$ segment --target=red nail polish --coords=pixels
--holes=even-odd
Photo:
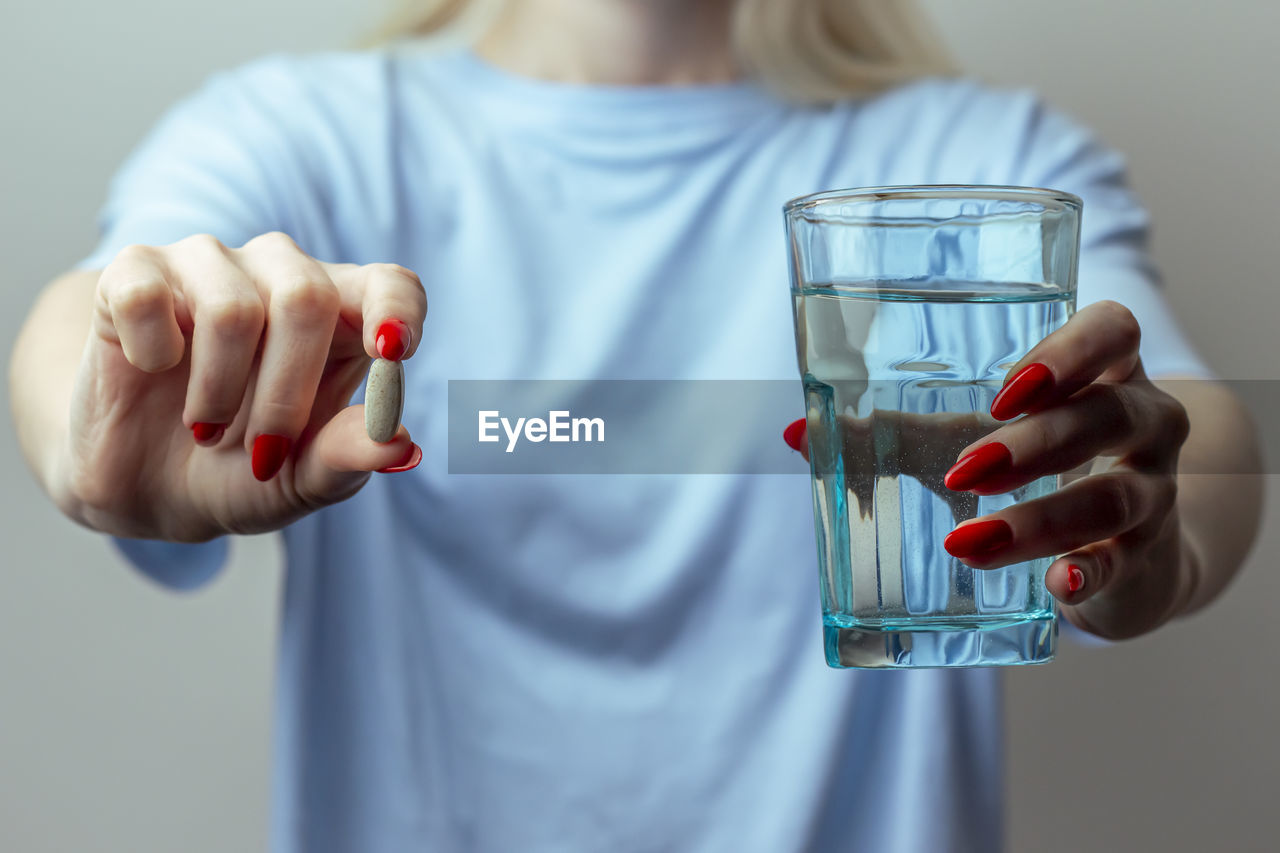
[[[1048,367],[1040,363],[1034,363],[1024,368],[1008,380],[993,401],[990,412],[996,420],[1008,420],[1024,412],[1053,386],[1054,378]]]
[[[422,460],[423,456],[421,448],[415,443],[411,443],[410,452],[403,461],[387,468],[378,469],[377,473],[398,473],[408,471],[417,467]]]
[[[380,325],[376,333],[375,338],[376,350],[381,358],[393,361],[399,361],[404,355],[408,349],[411,341],[411,334],[407,325],[399,320],[389,320]]]
[[[955,529],[945,537],[943,544],[948,553],[957,558],[964,558],[988,555],[1005,547],[1011,543],[1013,539],[1011,528],[1006,521],[996,519],[965,524]]]
[[[1075,563],[1068,566],[1067,577],[1067,584],[1068,592],[1073,594],[1079,591],[1083,588],[1085,578],[1081,569]]]
[[[797,452],[801,452],[807,437],[807,423],[806,419],[800,419],[793,422],[786,427],[783,434],[783,438],[787,445]]]
[[[215,443],[222,435],[226,428],[226,424],[197,422],[192,425],[193,437],[197,443],[206,444],[210,444]]]
[[[265,434],[259,436],[254,440],[251,457],[252,470],[256,479],[265,482],[275,476],[282,467],[290,452],[292,445],[292,439],[279,435]]]
[[[985,479],[1008,469],[1012,463],[1010,450],[1001,442],[992,442],[978,448],[957,461],[944,477],[944,483],[947,488],[956,491],[964,491],[972,488]]]

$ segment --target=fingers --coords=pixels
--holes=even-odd
[[[1093,384],[1063,403],[1004,426],[964,449],[943,480],[949,489],[987,495],[1010,491],[1043,476],[1070,471],[1100,455],[1122,456],[1144,470],[1169,470],[1185,437],[1187,428],[1185,410],[1171,397],[1145,382],[1124,384]]]
[[[323,265],[342,296],[343,318],[352,328],[362,328],[363,351],[372,358],[384,358],[395,361],[410,357],[420,340],[427,309],[426,295],[418,275],[396,264],[370,264],[365,266],[343,265]]]
[[[312,419],[320,385],[329,364],[354,366],[368,356],[402,359],[411,355],[420,339],[427,306],[422,284],[413,272],[392,264],[323,264],[309,257],[286,235],[271,232],[233,251],[204,234],[161,248],[129,247],[105,270],[99,280],[95,330],[108,344],[119,344],[126,360],[144,372],[163,372],[183,362],[189,333],[191,354],[182,419],[199,444],[216,445],[229,424],[237,435],[242,431],[255,476],[266,481],[278,473]],[[325,418],[335,403],[325,395]]]
[[[1114,539],[1091,544],[1066,555],[1052,564],[1046,574],[1046,586],[1054,596],[1065,603],[1080,604],[1092,597],[1112,582],[1127,561],[1126,547],[1121,540]]]
[[[258,480],[268,480],[278,471],[309,420],[318,385],[328,359],[339,310],[339,292],[320,264],[305,255],[286,236],[273,234],[258,238],[243,247],[243,264],[265,297],[266,308],[262,350],[245,438],[246,448],[251,451],[253,471]]]
[[[1064,604],[1063,614],[1072,623],[1093,634],[1115,640],[1136,636],[1151,631],[1185,609],[1189,589],[1194,591],[1194,582],[1188,582],[1189,571],[1174,549],[1152,549],[1151,542],[1139,537],[1125,535],[1090,545],[1065,555],[1050,566],[1045,581],[1050,592]]]
[[[1132,378],[1145,378],[1139,362],[1140,327],[1130,311],[1118,303],[1108,300],[1089,305],[1037,345],[1011,369],[1008,378],[992,403],[991,414],[998,420],[1007,420],[1025,412],[1038,410],[1065,399],[1095,380],[1118,382]]]
[[[344,409],[322,427],[300,452],[295,467],[295,491],[312,505],[329,504],[348,497],[360,488],[372,472],[395,473],[414,469],[422,460],[422,452],[402,425],[393,440],[385,444],[377,444],[370,440],[365,432],[363,406],[357,405]]]
[[[104,270],[98,284],[94,326],[98,335],[107,341],[118,342],[128,362],[145,373],[165,372],[180,363],[185,351],[185,339],[175,312],[176,307],[168,270],[161,253],[148,247],[132,246],[124,249]]]
[[[193,237],[176,244],[171,263],[182,283],[182,290],[192,318],[191,362],[183,419],[201,444],[215,443],[227,425],[234,420],[244,400],[265,320],[263,298],[254,282],[234,263],[229,251],[211,237]]]
[[[1176,495],[1176,487],[1172,476],[1119,469],[1082,479],[1048,496],[1014,505],[998,512],[960,525],[943,541],[946,550],[970,567],[987,569],[1064,553],[1132,531],[1139,531],[1152,520],[1166,518]]]

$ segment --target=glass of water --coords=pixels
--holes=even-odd
[[[1050,557],[989,570],[970,569],[942,549],[943,538],[960,522],[1048,494],[1058,486],[1057,476],[1043,478],[1004,495],[982,496],[947,490],[942,481],[961,449],[999,427],[988,411],[1010,367],[1070,316],[1075,304],[1081,200],[1067,193],[1019,187],[919,186],[829,192],[796,199],[785,206],[797,351],[805,395],[827,661],[833,667],[896,668],[1030,664],[1051,661],[1056,649],[1056,607],[1043,582]]]

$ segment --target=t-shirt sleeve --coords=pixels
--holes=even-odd
[[[1063,190],[1080,196],[1084,201],[1078,286],[1078,307],[1109,298],[1131,309],[1142,329],[1141,355],[1146,373],[1152,377],[1180,375],[1209,378],[1214,375],[1187,340],[1163,294],[1160,277],[1149,253],[1150,217],[1128,184],[1124,157],[1101,143],[1093,133],[1031,95],[1022,94],[1019,119],[1025,144],[1022,148],[1014,183]]]
[[[226,537],[199,544],[188,544],[114,537],[112,541],[123,556],[144,575],[163,586],[176,590],[192,590],[204,585],[214,578],[225,564],[229,553],[229,546]]]
[[[294,199],[306,184],[301,159],[291,148],[290,135],[278,109],[279,91],[291,83],[287,64],[281,59],[270,59],[212,76],[202,88],[173,106],[137,146],[110,182],[107,200],[98,218],[99,240],[92,253],[77,266],[85,270],[105,267],[127,244],[165,245],[195,234],[211,234],[226,245],[237,248],[257,235],[276,230],[295,231]]]
[[[82,269],[102,269],[128,244],[165,245],[197,233],[211,234],[227,246],[238,247],[259,234],[277,230],[293,233],[295,226],[290,210],[290,184],[301,181],[299,160],[289,151],[287,134],[278,124],[260,93],[266,88],[278,92],[286,71],[279,60],[270,60],[214,76],[198,91],[169,110],[132,153],[111,181],[108,197],[99,217],[100,238],[92,253],[76,266]],[[226,538],[196,545],[118,538],[113,543],[136,568],[155,581],[173,589],[193,589],[211,580],[225,563],[229,550]]]

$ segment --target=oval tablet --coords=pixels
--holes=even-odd
[[[387,443],[393,439],[401,422],[404,398],[404,372],[402,362],[376,358],[371,365],[366,383],[365,404],[365,427],[370,439],[378,443]]]

